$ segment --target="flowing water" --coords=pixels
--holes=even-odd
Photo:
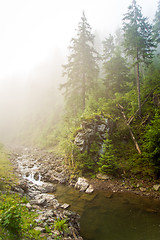
[[[80,214],[81,216],[80,225],[81,223],[81,233],[82,237],[86,240],[160,240],[160,201],[152,200],[142,197],[137,196],[131,193],[120,193],[102,192],[98,191],[90,195],[83,193],[78,192],[78,191],[71,187],[67,187],[60,184],[57,188],[56,195],[59,202],[65,202],[71,205],[70,209]]]

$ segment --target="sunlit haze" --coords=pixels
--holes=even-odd
[[[132,0],[93,0],[61,0],[57,1],[53,0],[4,0],[6,1],[0,0],[0,7],[0,67],[1,65],[0,78],[2,79],[7,76],[30,73],[36,66],[44,63],[47,60],[54,54],[55,49],[58,49],[65,54],[71,38],[75,36],[75,30],[80,19],[84,9],[88,21],[92,28],[93,32],[95,31],[102,35],[115,31],[116,27],[121,26],[121,20],[128,7]],[[152,19],[157,6],[157,0],[137,0],[138,4],[142,7],[143,13]]]
[[[64,80],[62,76],[62,65],[66,64],[66,60],[68,55],[68,49],[71,39],[76,36],[76,30],[81,19],[84,10],[88,22],[92,28],[92,32],[97,38],[97,47],[99,47],[104,39],[110,33],[114,34],[117,28],[121,27],[123,15],[126,12],[131,0],[44,0],[0,0],[0,141],[16,135],[26,130],[29,137],[34,125],[39,127],[54,116],[55,121],[58,121],[58,116],[63,106],[63,95],[58,91],[60,83]],[[136,0],[142,8],[143,15],[148,17],[152,22],[157,6],[157,0]]]

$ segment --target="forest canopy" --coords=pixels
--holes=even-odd
[[[68,63],[63,66],[66,82],[60,86],[65,96],[65,110],[61,135],[59,140],[66,158],[72,160],[72,165],[83,171],[90,171],[94,172],[99,171],[109,173],[117,171],[123,171],[127,169],[129,174],[140,174],[158,177],[160,176],[160,150],[159,146],[160,132],[159,113],[160,115],[160,72],[159,41],[160,33],[159,28],[160,24],[159,20],[160,12],[160,1],[152,25],[147,17],[143,16],[141,8],[135,0],[133,0],[124,14],[122,28],[117,31],[114,35],[109,34],[103,41],[103,53],[99,53],[95,46],[95,37],[92,32],[92,29],[88,22],[84,11],[76,31],[76,35],[71,41],[69,48]],[[74,158],[73,150],[75,146],[74,139],[77,133],[84,130],[79,130],[80,124],[84,121],[94,121],[97,115],[104,119],[108,118],[112,120],[115,128],[107,136],[104,140],[104,149],[103,154],[99,154],[99,158],[94,162],[91,148],[85,152],[76,153]],[[94,156],[99,150],[95,141],[94,149],[95,147]],[[78,163],[78,159],[82,160]]]

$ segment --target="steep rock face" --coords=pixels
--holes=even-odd
[[[103,118],[97,115],[94,119],[87,121],[87,120],[82,122],[81,127],[80,125],[81,129],[78,132],[75,137],[74,143],[79,149],[81,153],[86,152],[84,151],[90,152],[91,148],[96,148],[98,149],[98,153],[100,153],[102,149],[103,141],[105,138],[106,133],[110,131],[112,123],[111,124],[111,120]],[[94,149],[91,150],[94,151]],[[94,144],[94,146],[92,145]],[[97,156],[96,157],[97,159]]]

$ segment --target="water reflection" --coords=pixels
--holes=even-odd
[[[93,194],[89,195],[79,192],[72,188],[59,185],[57,191],[57,197],[59,201],[66,202],[71,204],[71,210],[78,212],[81,216],[81,234],[85,240],[160,240],[160,202],[151,200],[137,196],[133,194],[127,193],[116,193],[112,194],[111,192],[97,192]]]

